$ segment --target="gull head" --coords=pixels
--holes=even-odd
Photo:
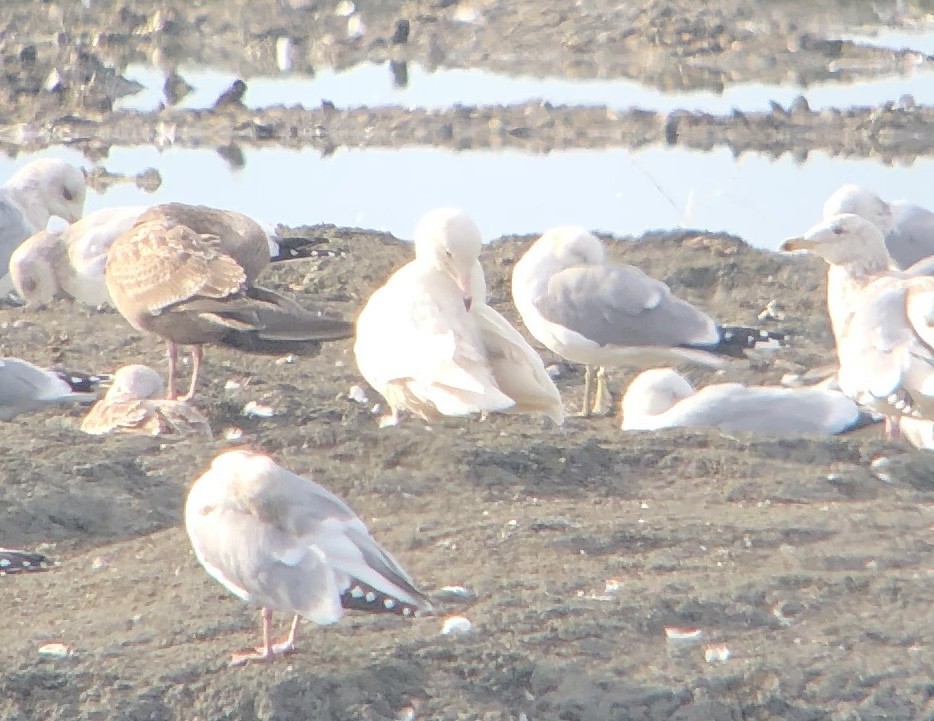
[[[422,217],[415,229],[414,242],[417,262],[424,263],[449,275],[463,294],[465,308],[469,311],[473,301],[473,290],[475,274],[482,244],[482,238],[479,229],[472,219],[461,210],[454,208],[442,208],[431,211]]]
[[[622,429],[626,430],[646,428],[645,419],[665,413],[680,401],[693,395],[694,389],[686,379],[671,368],[657,368],[643,372],[632,381],[626,391],[621,402],[623,420]]]
[[[822,214],[823,220],[828,220],[836,216],[844,214],[854,214],[874,224],[885,235],[893,228],[893,216],[890,206],[877,195],[866,188],[853,184],[846,184],[833,193],[824,204]]]
[[[158,372],[148,366],[139,364],[131,364],[120,368],[114,373],[111,385],[105,397],[109,400],[123,400],[132,399],[136,400],[149,399],[163,396],[165,392],[164,382]]]
[[[781,251],[806,251],[819,256],[831,265],[844,267],[854,271],[875,272],[888,268],[890,260],[881,230],[871,222],[850,212],[829,218],[810,228],[802,236],[786,240],[781,247]]]
[[[11,191],[22,208],[27,219],[37,229],[45,229],[50,216],[58,216],[72,224],[82,217],[86,193],[86,179],[83,171],[62,160],[54,158],[41,158],[31,162],[16,173],[6,182],[5,187]]]
[[[547,231],[533,245],[529,253],[548,257],[560,268],[588,265],[603,264],[605,253],[602,242],[593,234],[584,227],[568,225],[554,228]]]
[[[40,307],[52,301],[62,289],[58,276],[55,271],[56,266],[67,261],[64,257],[65,251],[61,232],[42,230],[32,236],[15,249],[10,258],[9,269],[12,281],[17,292],[29,307]]]

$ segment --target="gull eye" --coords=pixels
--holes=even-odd
[[[453,254],[450,250],[446,250],[445,253],[447,258],[449,259],[453,259]]]
[[[844,231],[843,227],[839,226],[834,226],[833,231],[834,235],[841,235],[845,232]]]
[[[73,193],[66,187],[67,188],[63,188],[63,197],[64,197],[66,201],[71,201],[75,198],[74,197]]]

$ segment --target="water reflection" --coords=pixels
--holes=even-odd
[[[624,149],[555,152],[548,155],[488,151],[456,152],[425,148],[358,150],[340,149],[326,158],[311,150],[264,149],[248,151],[235,157],[244,169],[232,172],[229,156],[206,150],[169,150],[161,153],[151,148],[115,148],[105,163],[109,171],[134,174],[152,165],[162,174],[163,184],[152,195],[130,184],[114,185],[102,194],[89,193],[87,209],[175,200],[237,209],[262,219],[291,225],[325,223],[387,230],[400,237],[409,237],[416,218],[428,208],[456,204],[474,215],[487,239],[510,233],[529,233],[562,223],[575,223],[624,235],[638,235],[649,229],[688,227],[732,232],[759,247],[775,249],[783,238],[799,232],[817,218],[823,200],[844,181],[865,184],[890,199],[903,198],[926,205],[934,205],[929,189],[934,187],[934,161],[925,159],[903,168],[812,153],[803,165],[788,156],[777,160],[749,153],[736,161],[725,148],[712,153],[657,147],[631,152]],[[0,179],[37,156],[21,156],[15,160],[0,158]],[[55,155],[79,164],[85,161],[79,153],[55,147],[37,155]]]
[[[325,99],[340,107],[391,105],[440,109],[454,105],[513,104],[540,99],[556,105],[604,105],[622,110],[636,107],[663,112],[682,108],[725,114],[736,108],[746,111],[768,110],[770,100],[787,107],[796,96],[804,93],[813,109],[882,104],[910,92],[919,104],[934,104],[934,70],[922,65],[903,75],[891,75],[846,84],[827,82],[801,88],[791,78],[786,85],[747,83],[729,87],[720,94],[709,91],[669,93],[627,79],[591,80],[508,76],[477,69],[441,69],[430,72],[421,66],[390,62],[380,64],[366,63],[340,72],[324,69],[313,77],[285,74],[277,77],[250,77],[244,101],[248,107],[266,107],[279,104],[318,107]],[[181,67],[177,74],[195,88],[178,102],[177,108],[209,108],[237,77],[227,72]],[[130,65],[124,75],[142,84],[146,90],[118,101],[115,107],[150,111],[163,102],[164,75],[152,66]]]

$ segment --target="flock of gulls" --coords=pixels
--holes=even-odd
[[[64,297],[92,307],[111,306],[134,328],[164,340],[168,359],[167,379],[146,365],[132,364],[105,376],[42,368],[20,358],[0,358],[0,420],[55,404],[95,402],[80,425],[84,432],[210,437],[210,423],[195,405],[206,345],[223,345],[252,353],[314,355],[323,343],[352,338],[358,372],[387,402],[380,426],[394,426],[408,414],[427,420],[498,413],[543,415],[560,426],[567,416],[562,398],[537,349],[488,301],[479,228],[463,211],[448,207],[428,212],[415,227],[413,257],[372,294],[353,322],[338,316],[323,304],[313,308],[260,285],[269,265],[316,255],[315,240],[279,237],[273,229],[237,212],[176,203],[100,210],[83,217],[85,181],[82,171],[60,160],[42,158],[19,170],[0,190],[0,289],[31,309]],[[777,434],[836,434],[884,419],[884,431],[928,448],[934,433],[934,214],[913,205],[885,202],[864,187],[844,186],[826,202],[822,221],[782,246],[783,251],[816,253],[829,264],[827,307],[838,355],[821,384],[811,387],[755,386],[720,382],[697,390],[671,366],[689,364],[720,368],[753,351],[782,347],[784,334],[721,323],[639,269],[607,259],[603,242],[583,227],[564,226],[548,230],[529,247],[513,269],[511,296],[527,332],[540,344],[567,361],[586,366],[581,417],[612,409],[606,368],[640,368],[620,402],[623,431],[648,431],[679,426]],[[221,453],[190,489],[183,516],[195,554],[208,573],[236,596],[262,609],[262,645],[233,655],[234,665],[292,651],[302,617],[320,624],[337,622],[346,608],[411,616],[432,609],[432,602],[341,499],[313,481],[294,474],[262,454],[239,448]],[[51,563],[40,554],[0,549],[0,575],[47,568]],[[278,643],[271,639],[272,612],[293,614],[289,636]],[[189,347],[193,363],[186,393],[178,389],[178,353]],[[46,229],[51,215],[71,223],[61,231]]]

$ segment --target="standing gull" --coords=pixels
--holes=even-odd
[[[774,386],[748,386],[738,383],[713,384],[697,390],[681,375],[669,367],[644,371],[631,382],[622,400],[623,430],[653,430],[678,427],[711,427],[725,431],[789,435],[815,434],[830,435],[844,432],[872,422],[851,399],[839,391],[817,388],[789,388]]]
[[[712,366],[723,365],[727,356],[742,357],[748,349],[778,346],[784,335],[749,328],[721,326],[703,311],[671,294],[668,286],[630,265],[615,264],[606,260],[604,247],[598,238],[582,227],[562,226],[547,232],[532,245],[515,266],[512,279],[513,300],[529,332],[549,349],[568,360],[586,365],[583,415],[588,416],[594,406],[601,406],[606,392],[603,366],[614,365],[636,366],[687,361]],[[592,399],[592,366],[599,366],[596,399]]]
[[[95,387],[105,377],[43,369],[22,359],[9,358],[0,358],[0,421],[8,421],[20,414],[40,409],[50,405],[80,402],[90,402],[96,399]]]
[[[854,184],[848,184],[841,187],[830,196],[823,206],[823,220],[829,220],[838,215],[849,213],[857,215],[871,222],[882,232],[888,253],[899,268],[906,269],[920,261],[934,255],[934,213],[923,207],[903,201],[886,202],[870,190]]]
[[[185,506],[185,525],[197,558],[211,576],[244,601],[262,607],[263,646],[233,654],[232,666],[252,660],[264,660],[293,651],[301,616],[321,625],[338,622],[346,609],[411,616],[432,606],[398,562],[373,539],[363,522],[341,499],[316,483],[282,468],[266,455],[244,450],[233,450],[220,454],[191,488]],[[274,610],[294,614],[289,636],[280,643],[271,643],[271,618]]]
[[[538,356],[500,314],[486,304],[483,273],[478,260],[482,244],[480,233],[473,221],[460,210],[445,207],[424,215],[415,230],[415,259],[396,271],[381,288],[373,293],[358,318],[354,351],[359,370],[367,381],[386,399],[391,411],[380,425],[396,424],[401,410],[409,410],[425,420],[490,412],[535,412],[548,414],[558,423],[564,418],[559,395]]]
[[[217,343],[253,352],[279,355],[285,353],[316,354],[322,342],[350,337],[353,330],[352,324],[302,307],[284,296],[255,285],[255,279],[270,262],[269,248],[265,233],[252,222],[241,226],[241,220],[224,213],[190,213],[191,206],[171,205],[154,207],[141,216],[135,226],[114,241],[108,252],[104,279],[115,307],[134,328],[160,336],[166,342],[169,364],[167,398],[177,398],[175,378],[178,345],[192,345],[192,374],[189,389],[183,400],[194,398],[205,343]]]
[[[40,158],[23,167],[7,180],[0,189],[0,294],[5,294],[13,290],[8,270],[11,255],[18,246],[31,235],[45,228],[51,216],[58,216],[69,222],[77,221],[83,213],[86,191],[85,177],[82,171],[61,160],[50,158]]]
[[[99,435],[118,433],[157,436],[186,437],[191,435],[212,436],[208,420],[194,407],[185,401],[164,399],[165,387],[161,376],[153,369],[144,365],[135,364],[122,367],[114,373],[112,383],[105,396],[94,405],[82,421],[81,430],[88,434]]]
[[[227,236],[247,237],[258,249],[262,249],[263,237],[268,248],[268,263],[317,256],[322,252],[313,248],[322,241],[318,239],[282,237],[270,226],[262,224],[240,213],[206,207],[173,203],[153,207],[135,206],[108,208],[93,212],[61,231],[42,230],[23,242],[10,258],[10,271],[15,288],[29,306],[41,306],[60,296],[70,297],[80,302],[94,307],[111,303],[104,276],[107,254],[114,241],[130,229],[145,212],[148,219],[170,218],[200,233]],[[264,261],[260,257],[257,267]]]

